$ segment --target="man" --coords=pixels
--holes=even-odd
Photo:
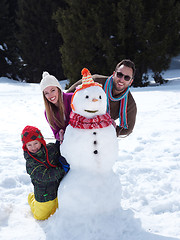
[[[96,74],[92,76],[93,80],[98,83],[102,84],[105,91],[108,99],[107,104],[107,109],[110,115],[113,120],[117,120],[119,117],[119,126],[114,122],[116,129],[117,136],[124,135],[129,135],[133,130],[135,123],[136,119],[137,109],[135,101],[129,89],[134,79],[135,71],[135,65],[131,60],[125,59],[118,63],[114,72],[110,77]],[[82,83],[82,80],[80,80],[72,85],[66,92],[74,92],[76,87]]]

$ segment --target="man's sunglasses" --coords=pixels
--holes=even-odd
[[[116,72],[117,77],[120,78],[124,77],[124,80],[127,81],[131,80],[133,78],[128,75],[125,75],[121,72]]]

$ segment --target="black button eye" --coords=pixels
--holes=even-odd
[[[87,94],[85,98],[89,98],[89,96]]]
[[[102,99],[101,95],[100,94],[99,99]]]

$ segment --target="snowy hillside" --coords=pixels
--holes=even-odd
[[[180,70],[176,69],[171,69],[165,73],[164,77],[172,80],[162,86],[142,88],[130,88],[137,104],[138,112],[136,125],[133,133],[127,137],[118,139],[119,149],[119,156],[114,168],[118,175],[122,190],[121,203],[122,208],[120,210],[121,218],[117,213],[111,216],[116,217],[121,220],[110,233],[110,239],[103,236],[103,240],[115,239],[113,238],[117,228],[128,229],[120,233],[120,239],[127,240],[145,240],[149,239],[160,240],[165,240],[180,239],[180,124]],[[52,233],[57,236],[62,240],[68,240],[61,238],[61,233],[56,226],[56,222],[57,214],[62,214],[58,210],[53,217],[43,222],[35,220],[32,216],[27,201],[28,193],[33,190],[29,177],[26,172],[21,145],[20,135],[23,128],[27,125],[34,125],[40,129],[48,142],[54,141],[52,137],[52,133],[44,117],[44,107],[41,92],[38,84],[33,84],[21,83],[5,78],[0,78],[0,107],[1,111],[0,120],[0,137],[1,141],[0,148],[1,157],[0,168],[0,240],[54,240],[51,237]],[[75,230],[71,232],[69,240],[77,239]],[[113,200],[113,196],[109,196],[109,201]],[[92,238],[89,234],[88,240]],[[71,221],[75,221],[76,217]]]

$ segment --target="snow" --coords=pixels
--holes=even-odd
[[[153,86],[145,88],[131,88],[131,91],[136,101],[138,110],[136,125],[132,134],[125,138],[118,138],[118,144],[119,148],[118,157],[114,167],[118,177],[119,185],[121,189],[121,205],[118,212],[112,212],[111,216],[103,214],[96,220],[92,223],[92,227],[97,224],[106,231],[106,226],[104,219],[109,219],[110,231],[107,236],[102,236],[102,240],[116,239],[114,233],[119,232],[119,239],[126,240],[139,240],[143,239],[165,240],[180,239],[180,147],[180,69],[172,69],[164,73],[164,77],[170,79],[168,83],[161,86]],[[42,132],[48,142],[54,141],[51,130],[44,117],[44,106],[39,84],[29,84],[12,80],[5,78],[0,78],[0,107],[1,111],[0,120],[0,137],[1,141],[0,150],[1,155],[0,170],[0,240],[44,240],[57,239],[66,240],[58,227],[63,219],[59,222],[56,221],[61,213],[60,209],[46,221],[38,221],[33,218],[27,202],[27,196],[33,189],[29,176],[26,172],[21,143],[20,135],[23,129],[27,125],[32,125],[38,127]],[[69,235],[68,240],[81,239],[101,239],[96,238],[92,238],[86,228],[86,224],[75,228],[70,228],[71,224],[69,220]],[[79,216],[75,216],[70,220],[77,224]],[[64,181],[70,181],[70,173]],[[109,202],[113,201],[113,196],[109,196]],[[116,225],[110,225],[116,219]],[[70,203],[71,199],[67,199],[67,203]],[[80,195],[84,200],[86,196]],[[64,80],[63,87],[67,84]],[[89,214],[91,210],[87,208]],[[71,214],[71,208],[68,213]]]

